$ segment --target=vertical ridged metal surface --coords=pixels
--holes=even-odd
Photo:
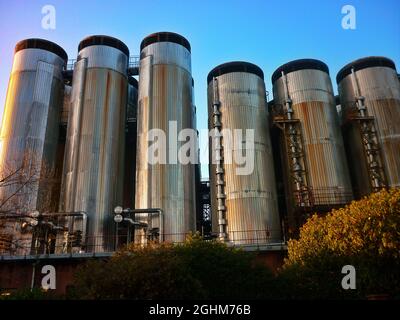
[[[164,212],[164,240],[169,241],[183,241],[186,233],[195,229],[195,199],[194,195],[195,183],[195,164],[173,164],[149,164],[148,159],[149,142],[147,136],[150,129],[160,129],[166,133],[167,140],[166,144],[167,156],[171,148],[168,137],[173,134],[168,127],[170,121],[176,121],[178,134],[182,129],[193,128],[191,57],[190,51],[180,44],[166,41],[148,44],[141,50],[138,113],[138,134],[136,172],[136,196],[135,205],[136,209],[155,208],[161,208]],[[155,216],[153,225],[156,226],[159,222]],[[184,143],[178,142],[178,150]]]
[[[127,78],[128,56],[119,49],[104,45],[90,45],[80,50],[74,71],[66,146],[63,175],[60,211],[82,211],[88,214],[88,228],[87,251],[109,251],[114,249],[114,242],[115,224],[113,220],[113,208],[122,203],[122,189],[124,177],[123,167],[124,157],[125,124],[127,100]]]
[[[16,51],[8,88],[1,132],[0,168],[2,179],[18,169],[18,173],[12,177],[14,182],[0,188],[2,203],[11,196],[10,200],[5,203],[1,210],[24,214],[37,210],[41,212],[56,210],[58,195],[54,194],[56,181],[54,177],[56,166],[60,116],[63,99],[63,90],[64,86],[61,73],[66,61],[55,53],[39,48],[29,48]],[[32,234],[20,234],[20,224],[14,224],[10,222],[7,226],[18,241],[18,245],[26,247],[17,251],[18,255],[28,253]],[[17,191],[16,195],[12,196]]]
[[[373,116],[377,134],[379,146],[388,187],[400,187],[400,84],[397,78],[396,69],[383,66],[374,66],[355,71],[355,75],[361,95],[364,99],[364,103],[368,116]],[[366,195],[372,192],[372,188],[370,184],[365,152],[363,148],[363,142],[357,125],[354,121],[350,123],[349,122],[354,114],[354,110],[356,103],[356,97],[355,90],[350,74],[342,79],[338,85],[341,103],[343,110],[343,122],[349,123],[345,133],[346,145],[353,178],[354,187],[358,197]]]
[[[331,81],[328,73],[320,70],[310,69],[301,69],[286,74],[288,93],[293,111],[293,118],[299,121],[302,139],[305,168],[312,205],[319,206],[328,206],[344,204],[352,200],[352,191],[348,168],[346,160],[343,139],[340,127]],[[285,77],[280,76],[273,84],[275,106],[281,107],[287,112],[285,104],[285,90],[284,81]],[[290,178],[291,174],[288,165],[291,160],[287,159],[287,155],[283,155],[286,169],[286,177]],[[293,192],[290,192],[289,197],[293,197]],[[289,187],[292,182],[288,182]]]
[[[268,121],[268,112],[266,107],[265,86],[263,79],[253,73],[239,72],[230,72],[216,77],[219,100],[219,106],[221,129],[233,130],[238,129],[243,130],[243,140],[247,129],[254,129],[254,149],[246,146],[246,155],[254,151],[254,169],[251,173],[244,175],[238,175],[236,170],[244,165],[235,164],[234,158],[230,163],[224,162],[223,167],[225,200],[226,240],[238,244],[245,244],[273,242],[281,241],[281,229],[278,209],[273,160]],[[217,214],[217,196],[216,155],[213,151],[212,141],[210,138],[210,176],[213,232],[218,232],[219,218]],[[208,83],[208,97],[209,129],[213,129],[213,99],[214,94],[213,81]],[[227,145],[223,145],[223,159],[228,159],[232,151]],[[222,145],[226,139],[222,138]],[[234,149],[240,146],[234,145]]]

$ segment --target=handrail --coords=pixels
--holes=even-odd
[[[128,64],[128,68],[134,68],[139,67],[140,57],[139,55],[131,55],[129,58]],[[68,59],[65,70],[69,71],[73,71],[75,67],[75,63],[77,62],[77,59]]]

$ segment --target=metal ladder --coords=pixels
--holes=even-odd
[[[374,192],[378,191],[383,188],[387,187],[387,182],[384,170],[378,135],[375,124],[375,118],[372,116],[368,116],[367,108],[364,102],[365,98],[361,95],[359,87],[354,68],[351,71],[351,76],[356,102],[356,108],[358,113],[358,117],[352,117],[352,120],[356,120],[358,123],[365,154],[365,158],[371,187]]]
[[[216,162],[216,170],[215,172],[216,176],[217,198],[218,228],[219,227],[218,233],[218,237],[220,241],[227,241],[226,224],[226,213],[225,198],[226,200],[225,189],[224,170],[223,165],[224,161],[223,156],[223,150],[221,129],[222,125],[221,120],[221,114],[219,110],[220,104],[218,92],[218,81],[216,77],[213,78],[213,118],[214,140],[215,140],[214,147]]]
[[[299,119],[294,119],[293,114],[292,101],[289,95],[286,75],[282,70],[282,77],[284,85],[285,99],[285,105],[286,109],[283,118],[280,119],[276,118],[272,119],[274,124],[283,131],[286,143],[286,148],[290,169],[291,178],[293,185],[293,193],[296,206],[304,208],[307,207],[313,207],[314,203],[312,195],[312,191],[307,180],[307,174],[303,144],[302,132]]]

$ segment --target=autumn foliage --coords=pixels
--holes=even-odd
[[[374,293],[384,293],[398,296],[400,288],[400,189],[392,189],[378,192],[358,201],[354,201],[344,208],[333,211],[326,215],[322,216],[316,214],[309,218],[300,231],[300,236],[298,240],[290,240],[288,244],[288,257],[285,261],[283,274],[291,274],[292,278],[302,277],[303,290],[316,293],[320,288],[327,297],[349,296],[349,293],[341,289],[337,284],[342,276],[340,272],[341,267],[346,264],[355,265],[357,272],[357,291],[350,294],[362,296]],[[336,284],[335,288],[327,288],[327,282]]]
[[[392,189],[373,194],[359,201],[355,201],[344,208],[322,215],[313,215],[300,230],[300,238],[288,241],[288,256],[282,269],[275,276],[263,265],[255,264],[255,255],[225,245],[216,241],[205,241],[199,237],[194,237],[179,245],[165,244],[155,244],[144,247],[131,245],[116,253],[109,261],[93,261],[81,267],[76,274],[71,298],[86,299],[267,299],[364,299],[371,295],[384,294],[391,298],[400,298],[400,189]],[[353,265],[356,270],[356,290],[344,290],[341,283],[344,276],[341,269],[346,265]]]

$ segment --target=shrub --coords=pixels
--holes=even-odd
[[[333,211],[325,216],[312,215],[300,230],[300,236],[298,240],[290,240],[288,244],[288,256],[281,274],[281,279],[291,279],[298,296],[323,298],[364,297],[369,294],[376,293],[382,293],[391,294],[393,298],[399,295],[400,283],[400,189],[392,189],[375,193],[359,201],[354,201],[344,208]],[[346,291],[342,289],[340,284],[342,278],[341,267],[348,264],[356,267],[357,291]]]
[[[253,255],[237,249],[229,248],[225,245],[214,241],[203,241],[200,237],[196,236],[188,239],[185,243],[180,245],[164,244],[159,245],[155,244],[144,247],[130,245],[118,252],[108,261],[91,261],[79,269],[75,276],[73,293],[70,294],[70,298],[99,299],[200,299],[229,298],[233,299],[248,298],[259,298],[268,297],[273,291],[273,275],[267,268],[253,263]]]

